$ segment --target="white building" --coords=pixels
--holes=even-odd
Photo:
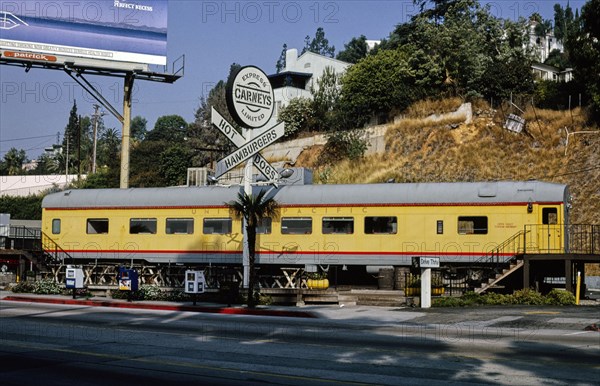
[[[275,104],[274,119],[278,116],[280,109],[288,105],[290,100],[300,97],[312,98],[311,88],[318,89],[317,80],[321,78],[327,67],[331,68],[339,75],[345,72],[351,64],[332,58],[313,53],[308,51],[298,57],[298,49],[290,49],[286,51],[286,65],[282,72],[268,76],[274,90]]]
[[[548,80],[558,82],[570,82],[573,78],[573,68],[568,68],[562,71],[555,67],[541,63],[535,63],[531,65],[533,73],[534,80]]]
[[[535,31],[538,22],[533,20],[529,22],[528,29],[528,35],[529,39],[528,44],[533,50],[537,60],[542,63],[545,62],[552,50],[557,50],[564,53],[564,48],[563,43],[556,38],[552,29],[544,36],[538,36]]]
[[[15,196],[23,196],[34,195],[50,189],[61,189],[74,182],[77,181],[78,175],[22,175],[20,176],[0,176],[0,195]],[[85,179],[86,175],[82,175],[80,178]]]

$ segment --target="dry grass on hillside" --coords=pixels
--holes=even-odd
[[[442,114],[456,111],[464,101],[460,98],[456,97],[454,98],[448,98],[440,100],[436,100],[428,99],[416,102],[407,109],[405,115],[408,118],[421,118],[436,114]]]
[[[315,170],[316,181],[331,183],[376,183],[393,179],[397,182],[442,182],[512,180],[527,180],[532,179],[569,184],[573,198],[572,223],[597,223],[600,212],[600,134],[585,134],[572,136],[569,140],[567,155],[565,155],[566,134],[565,127],[570,131],[597,130],[585,126],[583,113],[577,109],[571,112],[527,109],[523,117],[527,120],[526,133],[516,134],[502,128],[508,109],[496,111],[482,108],[481,104],[476,108],[473,123],[450,130],[448,122],[434,123],[415,117],[398,122],[389,129],[386,136],[386,150],[384,154],[370,155],[359,161],[344,160],[337,164]],[[428,105],[413,107],[410,115],[419,110],[427,117],[432,111],[442,111],[446,108]],[[316,159],[317,155],[313,153],[303,160]],[[300,160],[296,166],[310,166]]]

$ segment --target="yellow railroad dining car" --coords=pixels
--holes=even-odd
[[[414,256],[436,256],[444,264],[464,264],[479,261],[496,248],[500,258],[508,259],[527,248],[529,252],[564,252],[569,197],[567,185],[534,181],[518,182],[502,182],[333,185],[309,185],[254,188],[266,190],[279,204],[278,217],[264,220],[258,230],[257,264],[284,267],[303,266],[307,264],[359,266],[395,266],[410,265]],[[197,266],[242,265],[242,221],[234,216],[225,203],[236,199],[239,188],[205,187],[74,190],[48,195],[43,201],[43,233],[74,259],[83,263],[98,260],[124,263],[134,260],[157,264],[180,264]]]

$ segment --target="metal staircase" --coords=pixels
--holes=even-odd
[[[31,228],[23,226],[10,226],[7,236],[3,238],[1,245],[4,254],[19,255],[23,257],[41,270],[47,270],[49,265],[63,263],[66,261],[72,261],[72,257],[65,251],[51,238],[38,228]]]
[[[525,249],[525,244],[526,236],[531,230],[521,230],[499,245],[491,250],[485,255],[475,262],[489,266],[492,265],[491,270],[493,274],[486,276],[482,282],[480,287],[474,289],[474,293],[482,293],[491,288],[498,288],[498,283],[525,265],[523,259],[519,257]]]
[[[475,288],[474,292],[479,294],[484,292],[489,289],[493,288],[497,288],[498,283],[519,269],[524,266],[524,260],[515,258],[509,262],[508,268],[504,268],[501,273],[496,273],[494,277],[490,277],[487,282],[482,282],[480,288]]]

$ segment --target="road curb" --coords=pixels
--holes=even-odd
[[[105,307],[135,309],[139,309],[169,311],[179,311],[220,314],[233,315],[267,316],[282,317],[307,318],[318,318],[315,314],[309,312],[259,309],[254,309],[231,307],[212,307],[198,306],[176,305],[139,303],[112,301],[68,299],[62,298],[55,298],[28,296],[7,296],[1,299],[7,301],[53,304],[75,305],[97,307]]]

